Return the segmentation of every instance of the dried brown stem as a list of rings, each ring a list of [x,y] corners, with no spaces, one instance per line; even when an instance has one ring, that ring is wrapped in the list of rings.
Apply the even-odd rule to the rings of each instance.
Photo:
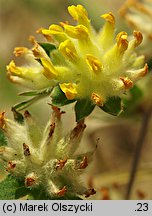
[[[143,114],[143,116],[141,128],[139,132],[139,136],[138,137],[134,154],[133,161],[131,169],[130,176],[129,180],[125,197],[126,200],[129,200],[130,198],[134,183],[140,159],[142,150],[147,133],[148,129],[148,127],[150,119],[152,113],[152,109],[148,110]]]

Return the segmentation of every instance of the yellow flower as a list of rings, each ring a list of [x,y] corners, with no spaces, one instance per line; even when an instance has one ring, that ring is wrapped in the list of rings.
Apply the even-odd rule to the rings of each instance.
[[[45,76],[41,81],[41,86],[48,85],[48,81],[43,83],[45,77],[50,81],[50,87],[59,83],[60,88],[64,92],[67,99],[72,100],[84,99],[88,98],[94,104],[103,106],[109,97],[120,96],[127,90],[133,86],[137,80],[147,73],[147,65],[144,66],[144,56],[137,56],[135,49],[142,41],[142,34],[138,31],[134,31],[133,36],[128,37],[127,33],[123,31],[115,35],[115,17],[111,12],[102,15],[101,18],[105,20],[105,23],[99,32],[95,31],[92,26],[86,10],[81,4],[76,6],[72,5],[67,8],[71,16],[77,21],[77,25],[74,26],[67,23],[62,22],[58,25],[53,24],[47,29],[42,28],[39,32],[43,34],[46,39],[48,38],[48,45],[51,39],[57,49],[51,50],[49,57],[40,45],[34,40],[34,47],[32,51],[35,61],[40,60],[37,63],[41,69],[41,76]],[[21,76],[20,74],[16,75],[18,70],[16,70],[15,76]],[[12,76],[13,70],[9,70]],[[17,67],[19,71],[22,69]]]
[[[15,56],[17,57],[21,57],[21,56],[25,58],[25,64],[21,66],[16,66],[15,62],[12,60],[6,68],[7,68],[7,75],[9,79],[13,82],[20,84],[27,87],[31,89],[42,89],[50,86],[50,81],[43,75],[44,71],[44,69],[42,65],[37,61],[36,61],[33,53],[34,51],[36,56],[36,52],[38,56],[38,51],[37,53],[35,48],[33,52],[25,47],[16,47],[14,51]]]
[[[67,92],[71,92],[71,85],[75,84],[76,94],[72,94],[72,98],[90,98],[94,103],[102,105],[104,104],[108,97],[119,96],[134,85],[135,82],[142,77],[142,74],[147,74],[147,65],[144,66],[144,56],[137,56],[134,50],[142,41],[142,34],[135,30],[130,40],[126,32],[121,32],[115,36],[115,16],[110,12],[101,16],[106,22],[99,32],[96,32],[91,25],[85,8],[81,5],[67,7],[70,14],[78,23],[75,27],[66,23],[61,23],[61,26],[55,26],[56,30],[62,34],[62,38],[58,38],[56,32],[52,32],[52,26],[47,30],[42,30],[42,33],[48,34],[48,36],[52,36],[58,45],[57,47],[56,56],[62,56],[60,64],[64,66],[66,61],[66,66],[69,71],[69,76],[64,84],[59,85],[61,89],[69,100],[71,98]],[[54,66],[59,65],[57,64],[54,57]],[[59,82],[64,83],[60,79]],[[100,97],[100,101],[96,99]]]
[[[68,83],[64,83],[59,85],[61,89],[65,94],[67,98],[67,99],[72,100],[77,96],[76,84]]]

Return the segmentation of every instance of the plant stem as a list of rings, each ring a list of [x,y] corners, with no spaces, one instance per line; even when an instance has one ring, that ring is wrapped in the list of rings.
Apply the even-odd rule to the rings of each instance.
[[[136,174],[138,167],[141,155],[143,144],[144,146],[144,143],[148,129],[148,126],[152,112],[152,109],[148,110],[143,114],[143,116],[141,128],[139,132],[139,135],[137,141],[133,159],[132,167],[131,169],[130,176],[127,188],[127,193],[126,191],[125,199],[128,200],[130,199],[131,191],[132,193],[133,185],[135,180]]]

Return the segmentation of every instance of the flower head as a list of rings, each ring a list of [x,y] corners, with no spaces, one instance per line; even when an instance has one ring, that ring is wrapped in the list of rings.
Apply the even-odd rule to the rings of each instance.
[[[150,0],[127,0],[124,4],[120,10],[120,14],[125,18],[127,22],[133,29],[140,30],[143,34],[144,39],[143,43],[141,47],[142,51],[146,56],[150,55],[151,57],[151,49],[149,44],[152,44],[152,24],[151,26],[152,18],[152,1]]]
[[[32,89],[41,89],[50,86],[50,81],[43,75],[44,69],[39,62],[35,60],[35,57],[32,51],[27,48],[23,47],[16,47],[14,51],[15,56],[17,57],[21,57],[25,58],[25,64],[21,66],[17,66],[13,60],[11,61],[7,67],[7,75],[9,79],[13,82],[17,83],[22,84],[22,85]],[[38,49],[39,48],[43,54],[47,59],[47,56],[42,48],[39,45]]]
[[[57,107],[53,107],[52,119],[47,124],[43,132],[41,129],[33,119],[29,112],[25,110],[24,117],[24,123],[20,124],[16,122],[6,118],[4,112],[0,114],[0,127],[4,132],[8,141],[8,145],[0,147],[0,157],[4,162],[6,167],[6,171],[18,179],[23,179],[24,181],[25,187],[33,189],[41,187],[45,191],[47,195],[51,197],[55,197],[62,196],[70,194],[81,195],[88,193],[87,189],[80,180],[79,176],[81,175],[83,170],[87,167],[90,160],[93,152],[86,152],[79,154],[75,153],[79,146],[80,141],[84,130],[86,126],[85,126],[84,122],[79,122],[73,130],[65,136],[62,135],[62,131],[61,118],[62,113]]]
[[[7,68],[12,79],[19,77],[23,74],[27,74],[22,78],[28,77],[31,82],[31,76],[34,76],[32,80],[42,78],[39,87],[50,86],[58,84],[68,100],[80,100],[86,99],[90,100],[93,105],[103,106],[107,102],[108,98],[120,96],[127,90],[133,87],[137,80],[146,75],[148,69],[146,64],[144,65],[144,56],[136,56],[135,49],[142,41],[142,34],[138,31],[134,31],[133,36],[129,37],[127,33],[123,31],[115,35],[115,16],[110,12],[101,16],[105,23],[99,32],[96,32],[91,25],[86,9],[81,5],[74,6],[74,5],[68,7],[68,11],[75,21],[77,21],[77,25],[73,26],[66,22],[62,22],[58,25],[53,24],[47,29],[40,29],[38,32],[44,35],[44,36],[48,41],[54,43],[55,48],[49,52],[50,58],[40,44],[34,41],[34,47],[32,51],[32,57],[40,69],[38,73],[34,72],[30,75],[28,72],[24,73],[24,68],[18,68],[17,66],[15,70],[10,64]]]

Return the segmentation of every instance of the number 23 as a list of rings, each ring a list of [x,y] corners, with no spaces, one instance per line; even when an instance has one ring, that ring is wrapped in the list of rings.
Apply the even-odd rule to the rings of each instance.
[[[137,205],[140,207],[135,211],[148,211],[148,203],[137,203]]]

